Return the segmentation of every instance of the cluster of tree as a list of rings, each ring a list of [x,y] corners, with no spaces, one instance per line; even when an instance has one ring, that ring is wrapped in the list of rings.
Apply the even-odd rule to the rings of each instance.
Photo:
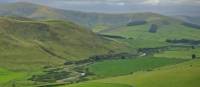
[[[53,69],[51,70],[43,72],[46,74],[38,75],[33,75],[29,80],[35,81],[38,82],[56,82],[58,80],[64,79],[70,76],[70,72],[65,71],[61,70],[57,70]]]
[[[132,21],[127,24],[127,26],[131,26],[142,25],[148,23],[144,20],[134,20],[136,21]]]
[[[152,33],[156,33],[158,29],[158,26],[156,24],[152,24],[149,29],[149,32]]]
[[[110,35],[98,34],[99,35],[105,37],[118,39],[127,39],[127,38],[122,36]]]
[[[183,22],[182,25],[193,28],[198,29],[200,29],[200,25],[192,23],[187,22]]]
[[[196,55],[194,54],[192,54],[192,59],[196,59]]]
[[[92,72],[90,72],[88,67],[83,66],[80,66],[73,68],[73,70],[81,74],[80,75],[78,82],[85,81],[89,80],[86,78],[89,76],[91,76],[96,75]]]
[[[138,53],[146,53],[148,55],[152,55],[152,54],[161,52],[169,49],[169,47],[168,46],[164,46],[164,47],[150,48],[140,48],[138,49]]]
[[[37,82],[48,82],[53,83],[59,81],[64,82],[68,84],[75,83],[83,81],[87,81],[88,80],[87,76],[95,75],[91,72],[90,72],[88,68],[87,69],[84,65],[82,66],[78,66],[74,67],[71,69],[69,69],[70,72],[67,71],[63,68],[59,68],[49,69],[44,71],[43,74],[35,75],[32,76],[29,80]],[[44,85],[41,85],[41,87],[45,87],[60,85],[58,84],[48,84]]]
[[[65,65],[76,64],[80,64],[91,63],[104,60],[119,59],[123,59],[132,58],[134,56],[138,56],[133,54],[132,54],[124,52],[125,53],[114,53],[116,54],[112,53],[102,55],[98,55],[92,56],[87,59],[82,60],[78,61],[70,62],[66,62]]]
[[[167,39],[166,42],[170,43],[181,44],[179,43],[186,44],[195,45],[199,45],[200,44],[200,40],[196,40],[184,39],[177,40],[175,39],[173,40]]]

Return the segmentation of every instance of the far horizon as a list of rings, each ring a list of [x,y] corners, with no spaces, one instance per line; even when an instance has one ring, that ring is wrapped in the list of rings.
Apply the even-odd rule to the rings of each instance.
[[[24,0],[0,0],[0,3],[15,2],[26,2],[38,4],[60,9],[71,10],[87,12],[107,13],[130,13],[147,12],[158,13],[167,15],[171,15],[176,16],[174,15],[193,16],[199,16],[200,10],[198,9],[200,6],[200,2],[197,0],[178,0],[174,1],[170,0],[91,0],[93,1],[89,0],[55,0],[57,1],[49,0],[28,0],[30,1]]]

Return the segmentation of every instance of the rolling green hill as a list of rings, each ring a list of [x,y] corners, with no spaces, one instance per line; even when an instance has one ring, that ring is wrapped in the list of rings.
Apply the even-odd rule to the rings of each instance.
[[[127,49],[125,45],[111,40],[106,39],[98,35],[71,22],[65,21],[52,20],[48,20],[38,21],[27,18],[15,17],[0,17],[0,75],[0,86],[6,87],[10,87],[14,83],[17,81],[17,86],[30,86],[28,79],[33,75],[40,73],[47,67],[51,67],[51,68],[55,67],[64,66],[65,62],[77,61],[89,58],[91,56],[110,53],[108,52],[112,51],[119,52]]]
[[[20,67],[23,69],[32,68],[30,69],[39,68],[38,66],[53,65],[61,64],[65,62],[66,61],[70,61],[84,59],[89,57],[93,55],[102,54],[109,52],[111,50],[117,50],[117,49],[122,47],[123,49],[123,45],[113,41],[105,39],[97,35],[70,22],[58,21],[51,20],[43,21],[24,21],[12,19],[1,17],[0,20],[0,48],[1,52],[0,55],[0,59],[1,61],[0,66],[3,67],[16,70],[15,69],[15,68]]]
[[[40,5],[28,3],[22,2],[17,2],[19,3],[0,4],[0,15],[3,16],[9,16],[7,15],[15,16],[19,16],[31,18],[40,19],[54,19],[65,20],[69,20],[81,25],[92,28],[97,26],[100,25],[112,27],[121,26],[125,25],[132,21],[143,20],[145,20],[151,18],[156,18],[161,15],[153,13],[147,13],[149,12],[143,13],[131,13],[117,14],[113,14],[95,13],[91,13],[75,11],[65,10],[58,9]]]
[[[25,87],[41,85],[53,86],[59,84],[67,84],[60,87],[170,87],[198,87],[200,79],[199,72],[200,74],[200,66],[199,55],[200,51],[199,47],[200,43],[200,26],[198,25],[189,23],[184,20],[174,18],[154,13],[133,13],[115,14],[93,13],[87,13],[75,11],[63,10],[35,4],[21,2],[17,3],[0,4],[0,87]],[[82,27],[80,26],[85,26],[94,30],[92,31]],[[192,57],[195,53],[195,58]]]
[[[54,19],[65,20],[69,20],[84,26],[91,27],[89,26],[94,26],[97,24],[108,24],[110,25],[115,24],[113,25],[120,24],[121,26],[121,23],[127,21],[129,18],[125,16],[126,17],[120,17],[121,15],[117,16],[119,15],[116,16],[104,14],[88,13],[81,12],[75,11],[65,10],[57,9],[45,6],[28,3],[20,2],[16,3],[2,4],[0,6],[0,15],[3,16],[9,16],[7,15],[15,16],[19,16],[31,18],[40,19]],[[118,23],[112,23],[115,22],[118,21]],[[114,20],[109,20],[112,19]]]
[[[164,62],[161,60],[157,60],[149,62],[147,61],[152,59],[142,60],[140,63],[139,59],[135,63],[134,61],[118,60],[114,60],[99,62],[92,64],[89,69],[97,76],[102,77],[100,76],[105,76],[105,79],[99,80],[89,81],[85,83],[87,84],[82,83],[63,86],[66,87],[72,87],[70,86],[82,87],[97,83],[99,83],[95,85],[101,86],[100,83],[103,84],[107,83],[108,84],[123,84],[135,87],[193,87],[198,87],[200,79],[199,73],[199,63],[200,63],[199,59],[189,61],[184,63],[174,65],[173,66],[168,59],[172,59],[171,62],[177,62],[174,60],[191,59],[193,54],[194,54],[199,58],[199,44],[193,44],[193,42],[198,41],[200,38],[199,36],[200,32],[199,28],[184,25],[183,21],[164,16],[157,15],[157,17],[150,17],[146,19],[146,23],[142,24],[136,24],[118,27],[119,28],[109,28],[102,26],[98,26],[95,31],[110,39],[128,44],[129,46],[137,49],[140,48],[150,48],[154,49],[158,48],[159,51],[155,52],[154,54],[149,56],[160,57]],[[170,43],[166,40],[187,40],[185,39],[193,41],[191,42],[186,42]],[[168,63],[172,65],[170,65],[163,67],[155,67],[154,64],[157,65],[164,63]],[[159,49],[159,47],[164,47],[168,46],[170,47],[165,50]],[[131,75],[124,75],[124,73],[129,74]],[[148,70],[148,68],[153,68],[153,69]],[[121,38],[115,38],[119,36]],[[114,76],[116,75],[122,75],[120,76]],[[137,69],[142,69],[138,71]],[[146,68],[147,70],[142,70]]]
[[[183,21],[170,18],[171,17],[159,16],[157,18],[153,17],[148,17],[150,18],[146,19],[147,23],[145,24],[129,26],[123,26],[118,28],[112,29],[104,29],[104,30],[99,32],[99,33],[108,35],[121,36],[126,38],[128,38],[120,41],[125,42],[126,42],[132,46],[133,46],[136,48],[155,47],[157,47],[169,45],[170,44],[166,42],[166,40],[171,39],[183,39],[198,40],[200,39],[199,34],[200,34],[200,30],[199,29],[183,25]],[[157,26],[155,30],[156,30],[155,32],[151,32],[150,30],[152,25],[156,25]]]

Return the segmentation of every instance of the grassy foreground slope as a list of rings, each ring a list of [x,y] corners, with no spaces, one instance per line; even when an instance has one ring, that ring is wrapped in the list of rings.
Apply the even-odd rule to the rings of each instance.
[[[90,81],[83,83],[76,84],[63,86],[61,87],[91,87],[92,84],[94,84],[101,87],[105,87],[100,85],[105,84],[125,84],[134,87],[197,87],[200,85],[199,80],[200,82],[200,74],[199,76],[200,70],[200,61],[199,59],[195,59],[197,60],[194,60],[179,64],[175,65],[168,66],[159,68],[152,71],[142,71],[135,73],[131,75],[121,76],[117,77],[113,77],[105,79],[100,80]],[[105,86],[108,87],[114,87],[112,86]]]
[[[131,75],[116,77],[100,80],[99,80],[93,82],[115,83],[126,84],[131,85],[135,87],[198,87],[200,84],[200,67],[200,60],[198,59],[196,60],[194,60],[187,62],[175,65],[165,67],[157,69],[153,71],[149,72],[138,72]]]
[[[60,86],[63,87],[131,87],[133,86],[122,84],[117,84],[109,83],[105,83],[91,82],[87,83],[86,81],[86,83],[82,83],[68,86]]]

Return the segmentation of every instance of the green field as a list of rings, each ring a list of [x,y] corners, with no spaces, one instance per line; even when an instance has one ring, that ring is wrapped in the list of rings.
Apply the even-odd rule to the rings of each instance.
[[[34,68],[40,69],[45,66],[52,66],[59,65],[63,64],[66,60],[76,60],[85,59],[91,56],[99,54],[104,54],[110,51],[110,50],[114,50],[125,46],[121,44],[110,40],[105,39],[101,37],[90,31],[86,30],[83,28],[73,23],[69,22],[53,20],[37,21],[30,21],[28,20],[24,21],[12,19],[6,17],[0,17],[0,52],[1,50],[0,57],[0,67],[3,67],[8,69],[17,70],[31,70],[36,69]]]
[[[197,87],[200,85],[199,81],[200,81],[200,60],[194,60],[186,62],[180,64],[167,66],[158,68],[152,71],[140,71],[133,74],[123,76],[115,77],[108,78],[99,80],[89,81],[85,83],[81,83],[77,84],[62,86],[65,87],[91,87],[90,84],[93,85],[93,84],[98,85],[101,83],[120,84],[124,84],[136,87]],[[106,86],[109,87],[114,87],[112,86]],[[98,84],[94,84],[97,83],[99,83]],[[85,85],[86,84],[88,85]]]
[[[200,67],[200,60],[193,60],[191,61],[175,65],[159,68],[151,72],[138,72],[131,75],[115,77],[101,80],[93,81],[96,82],[104,82],[115,83],[126,84],[131,85],[135,87],[198,87],[200,84]]]
[[[23,72],[15,72],[0,68],[0,85],[1,87],[5,87],[9,84],[13,82],[19,80],[23,80],[21,79],[25,80],[25,78],[29,75],[27,73]]]
[[[160,58],[147,57],[145,58],[128,59],[124,60],[111,60],[100,62],[95,63],[89,66],[89,68],[90,72],[91,72],[101,77],[112,76],[120,75],[129,74],[139,71],[150,71],[155,68],[168,65],[180,63],[186,61],[182,59],[176,59]]]

